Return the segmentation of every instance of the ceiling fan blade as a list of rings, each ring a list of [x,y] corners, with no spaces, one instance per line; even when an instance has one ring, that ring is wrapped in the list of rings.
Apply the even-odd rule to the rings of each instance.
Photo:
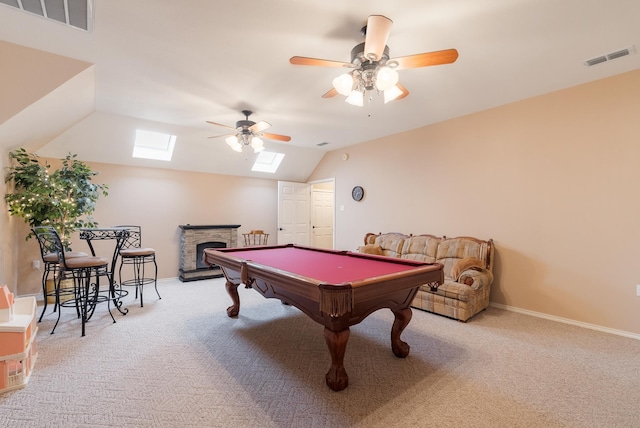
[[[458,57],[458,53],[456,49],[449,49],[447,50],[437,51],[400,57],[391,59],[390,61],[396,61],[399,65],[394,69],[398,70],[428,66],[447,64],[455,62]]]
[[[368,19],[367,23],[364,50],[364,54],[366,58],[377,61],[381,59],[388,39],[393,21],[386,17],[381,15],[371,15]],[[375,55],[375,58],[369,58],[370,54]]]
[[[337,61],[320,59],[305,57],[295,56],[290,58],[290,63],[294,65],[318,66],[329,67],[353,67],[354,64]]]
[[[396,84],[396,85],[402,92],[402,94],[398,96],[395,100],[399,100],[404,98],[409,95],[409,91],[403,86],[399,83]]]
[[[210,136],[206,138],[215,138],[226,137],[234,135],[235,134],[224,134],[222,135]]]
[[[287,142],[291,140],[291,138],[292,137],[283,135],[268,133],[262,133],[261,135],[265,138],[271,139],[274,140],[284,141]]]
[[[208,123],[214,125],[223,127],[229,129],[236,130],[234,129],[236,128],[225,125],[210,121],[206,121],[206,123]]]
[[[251,132],[260,132],[265,129],[269,128],[271,125],[268,123],[263,121],[259,121],[261,122],[258,122],[248,128]]]
[[[322,98],[329,98],[334,97],[338,93],[336,89],[334,88],[332,88],[324,94],[323,93]]]

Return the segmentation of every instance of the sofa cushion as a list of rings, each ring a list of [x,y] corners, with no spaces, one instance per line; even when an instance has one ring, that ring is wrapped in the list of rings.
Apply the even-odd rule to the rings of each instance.
[[[374,244],[367,244],[363,246],[360,246],[358,250],[360,253],[376,255],[383,255],[383,251],[381,246]]]
[[[481,260],[475,257],[465,257],[454,262],[451,272],[451,276],[454,281],[458,281],[461,273],[469,269],[481,270],[485,268],[485,263]]]
[[[374,241],[374,244],[380,246],[382,250],[384,256],[393,257],[400,257],[401,253],[405,240],[409,238],[409,236],[403,234],[397,233],[386,233],[377,236]]]
[[[430,263],[434,263],[436,260],[438,246],[442,239],[432,235],[425,235],[412,236],[405,240],[401,252],[401,258],[406,259]]]

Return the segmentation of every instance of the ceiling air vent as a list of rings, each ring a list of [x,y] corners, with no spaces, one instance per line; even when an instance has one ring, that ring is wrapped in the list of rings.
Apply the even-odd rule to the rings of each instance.
[[[330,144],[327,142],[323,142],[316,144],[316,146],[320,147]]]
[[[589,67],[598,64],[620,58],[635,53],[635,45],[630,47],[626,48],[613,52],[609,53],[593,58],[584,61],[584,65]]]
[[[93,0],[0,0],[0,4],[14,7],[28,13],[36,15],[65,24],[72,27],[88,31],[92,31],[93,12]]]

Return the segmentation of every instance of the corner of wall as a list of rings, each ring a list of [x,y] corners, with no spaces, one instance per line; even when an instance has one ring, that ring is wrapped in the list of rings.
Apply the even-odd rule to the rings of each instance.
[[[14,249],[16,248],[15,235],[13,228],[13,221],[8,212],[4,197],[6,193],[7,189],[3,173],[3,178],[0,182],[0,193],[2,196],[0,204],[2,211],[0,215],[0,236],[3,236],[0,240],[0,284],[6,284],[11,291],[17,294],[17,276],[16,272],[15,253]],[[6,167],[9,163],[8,151],[3,149],[0,155],[0,167],[4,173]]]

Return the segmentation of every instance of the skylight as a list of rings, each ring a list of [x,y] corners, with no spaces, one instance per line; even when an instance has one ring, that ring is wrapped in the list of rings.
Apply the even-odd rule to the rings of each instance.
[[[175,135],[166,134],[155,132],[140,130],[136,130],[136,138],[133,151],[133,157],[157,160],[170,161],[172,157],[176,139]]]
[[[263,152],[259,152],[258,156],[252,168],[252,171],[260,172],[275,173],[277,170],[285,155],[281,153],[270,152],[266,151],[261,151]]]

